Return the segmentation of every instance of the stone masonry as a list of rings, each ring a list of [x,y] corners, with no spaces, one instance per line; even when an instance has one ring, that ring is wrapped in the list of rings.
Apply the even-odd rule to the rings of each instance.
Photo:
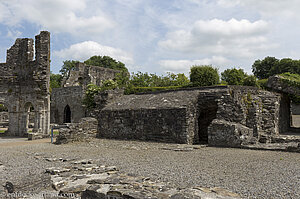
[[[50,96],[49,92],[50,70],[50,33],[46,31],[41,31],[40,34],[35,37],[35,49],[34,46],[34,40],[26,38],[24,39],[17,39],[14,45],[9,49],[7,51],[6,63],[0,63],[0,103],[5,105],[8,109],[9,115],[9,120],[8,135],[22,136],[27,135],[29,119],[29,111],[30,107],[33,107],[33,111],[35,115],[33,132],[45,135],[49,133],[50,117]],[[35,60],[33,60],[34,54],[34,48],[35,50]]]
[[[82,104],[82,100],[83,100],[86,89],[89,84],[94,84],[101,87],[102,81],[110,79],[114,79],[115,75],[121,71],[97,66],[89,66],[78,62],[74,70],[70,71],[70,74],[62,81],[63,87],[61,88],[56,88],[52,90],[51,97],[51,123],[56,123],[58,124],[78,122],[82,118],[88,116],[87,110]]]
[[[59,134],[57,138],[56,139],[56,144],[63,144],[76,141],[86,141],[92,138],[96,138],[97,134],[98,123],[97,119],[89,117],[84,118],[80,119],[79,123],[73,123],[69,124],[64,128],[59,129]]]
[[[222,146],[237,147],[262,141],[269,142],[272,137],[288,131],[290,126],[289,111],[289,100],[286,95],[262,90],[252,87],[228,86],[217,86],[215,87],[210,87],[187,89],[183,89],[175,91],[162,91],[154,93],[149,93],[133,95],[125,95],[121,97],[113,98],[106,101],[99,97],[102,101],[98,105],[99,137],[122,139],[136,139],[190,144],[207,143],[212,146]]]

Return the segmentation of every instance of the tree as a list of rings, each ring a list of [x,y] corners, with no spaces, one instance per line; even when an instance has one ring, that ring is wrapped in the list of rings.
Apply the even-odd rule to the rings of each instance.
[[[69,76],[70,71],[74,69],[77,63],[79,63],[79,61],[69,60],[65,60],[67,61],[63,61],[63,65],[60,71],[59,72],[63,75],[61,76],[65,77]]]
[[[221,79],[226,82],[229,84],[227,85],[243,85],[243,82],[245,78],[247,75],[244,71],[243,69],[239,69],[233,68],[231,69],[227,69],[223,72],[221,74]]]
[[[259,79],[265,79],[273,75],[275,73],[271,71],[273,70],[274,72],[274,68],[275,70],[277,63],[278,65],[279,60],[274,57],[267,57],[262,60],[256,60],[252,66],[252,71],[255,76]]]
[[[52,74],[51,72],[50,77],[50,90],[52,91],[53,88],[60,88],[61,86],[61,84],[63,76],[59,74]]]
[[[191,67],[190,76],[190,81],[192,82],[193,86],[208,86],[215,85],[219,83],[219,76],[218,69],[213,67],[210,65],[204,65],[200,66],[193,66]]]
[[[299,60],[293,60],[289,58],[284,58],[280,60],[279,61],[272,69],[271,72],[272,73],[271,75],[286,73],[287,72],[295,74],[300,74],[300,64]]]
[[[87,60],[83,62],[88,65],[98,66],[106,68],[109,68],[117,70],[124,71],[128,72],[128,70],[125,66],[125,64],[112,58],[108,56],[92,56]]]
[[[246,86],[252,86],[259,87],[259,85],[257,81],[257,78],[253,75],[248,75],[244,78],[243,82],[243,85]]]

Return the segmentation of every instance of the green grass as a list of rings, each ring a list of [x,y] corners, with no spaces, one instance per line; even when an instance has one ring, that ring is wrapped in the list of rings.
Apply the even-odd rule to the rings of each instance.
[[[0,130],[0,133],[5,133],[6,130]]]
[[[282,82],[287,84],[288,86],[293,87],[299,89],[300,89],[300,75],[298,74],[294,74],[287,72],[288,73],[284,73],[279,75],[282,79],[281,80]],[[289,94],[290,99],[295,103],[298,104],[300,104],[300,96],[298,95],[293,94]]]
[[[279,76],[281,76],[283,78],[291,81],[300,82],[300,75],[299,74],[295,74],[287,72],[287,73],[280,74]]]
[[[57,130],[53,130],[53,134],[56,135],[60,134],[59,133],[59,131]],[[51,136],[51,131],[49,133]]]

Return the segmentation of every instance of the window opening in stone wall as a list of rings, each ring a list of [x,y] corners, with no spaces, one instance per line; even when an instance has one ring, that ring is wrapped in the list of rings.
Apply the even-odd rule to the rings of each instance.
[[[71,110],[69,106],[70,105],[66,105],[65,109],[64,110],[64,123],[71,123]]]
[[[3,133],[4,133],[8,130],[9,122],[9,115],[8,108],[4,105],[6,104],[0,104],[0,134]]]
[[[208,127],[211,123],[216,117],[217,111],[217,103],[213,102],[215,103],[210,103],[202,106],[200,111],[199,112],[198,124],[199,130],[198,128],[199,142],[201,144],[207,144],[208,142]]]

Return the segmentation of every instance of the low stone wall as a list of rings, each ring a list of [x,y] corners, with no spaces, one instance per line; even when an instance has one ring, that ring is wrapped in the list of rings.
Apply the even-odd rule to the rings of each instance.
[[[166,142],[171,142],[184,143],[188,142],[187,139],[187,127],[188,129],[187,110],[184,108],[171,108],[167,109],[150,109],[128,110],[113,110],[115,111],[106,110],[102,111],[100,115],[101,119],[99,121],[99,137],[111,138],[118,139],[133,139],[146,140]]]
[[[59,134],[56,139],[56,144],[63,144],[76,141],[85,141],[90,139],[91,138],[95,138],[97,134],[98,122],[95,118],[87,117],[88,118],[83,118],[78,122],[80,123],[73,123],[67,124],[66,128],[59,129]]]

